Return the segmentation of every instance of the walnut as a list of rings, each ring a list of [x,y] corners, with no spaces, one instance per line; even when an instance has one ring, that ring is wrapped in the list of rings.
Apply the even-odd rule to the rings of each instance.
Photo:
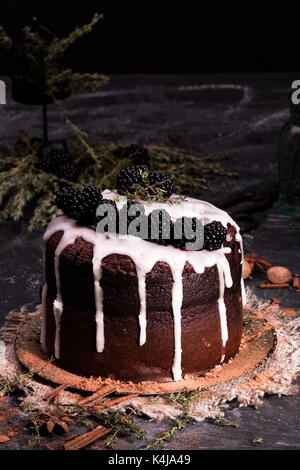
[[[267,277],[269,281],[273,284],[281,284],[286,283],[290,280],[292,275],[290,271],[286,268],[281,266],[273,266],[267,270]]]
[[[244,258],[243,266],[242,277],[243,279],[247,279],[251,274],[252,270],[251,264],[246,260]]]

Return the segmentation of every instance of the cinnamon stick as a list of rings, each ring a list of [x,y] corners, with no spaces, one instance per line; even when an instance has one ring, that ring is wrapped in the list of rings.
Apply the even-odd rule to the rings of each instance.
[[[85,398],[82,398],[78,400],[78,405],[82,406],[83,405],[87,404],[94,401],[98,401],[107,396],[115,392],[116,390],[115,388],[111,388],[107,389],[104,391],[104,387],[103,387],[91,395]],[[102,389],[102,393],[101,392]]]
[[[300,287],[300,279],[298,274],[296,275],[295,273],[295,276],[293,280],[293,287],[299,289]]]
[[[94,442],[100,438],[112,432],[113,428],[106,428],[102,426],[98,426],[98,427],[91,431],[87,433],[77,437],[69,441],[64,444],[64,449],[67,450],[79,450],[91,443]]]
[[[71,384],[67,383],[68,384],[63,384],[58,387],[48,394],[43,397],[43,400],[48,401],[49,401],[54,398],[67,388],[71,386]]]
[[[116,399],[107,401],[102,403],[99,405],[93,406],[93,409],[97,410],[103,407],[109,407],[127,400],[139,396],[139,393],[135,393],[137,394],[133,394],[125,396],[120,397]]]
[[[255,263],[256,268],[261,271],[263,271],[268,269],[273,266],[262,258],[258,258]]]
[[[261,288],[278,288],[289,287],[290,285],[289,283],[275,284],[270,284],[272,283],[268,284],[269,283],[265,284],[261,284],[260,287]]]

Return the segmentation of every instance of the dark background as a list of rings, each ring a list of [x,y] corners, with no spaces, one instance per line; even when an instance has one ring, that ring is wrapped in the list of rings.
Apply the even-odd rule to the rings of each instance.
[[[89,21],[95,12],[104,13],[104,21],[97,25],[93,33],[79,41],[68,53],[68,64],[76,71],[93,71],[109,73],[185,73],[232,72],[295,72],[300,69],[299,10],[295,2],[274,3],[268,2],[195,2],[155,1],[143,0],[139,2],[85,0],[81,2],[60,1],[18,2],[14,0],[8,0],[1,4],[0,23],[12,36],[35,15],[50,26],[59,35],[66,35],[77,25],[81,25]],[[0,75],[6,75],[9,70],[9,62],[6,54],[0,50]]]

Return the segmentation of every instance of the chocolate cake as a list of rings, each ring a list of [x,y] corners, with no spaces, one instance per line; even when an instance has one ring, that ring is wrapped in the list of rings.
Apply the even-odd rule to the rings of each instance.
[[[203,216],[205,225],[218,220],[226,229],[226,237],[220,249],[211,250],[186,251],[171,245],[162,245],[132,236],[97,232],[94,226],[84,226],[67,216],[58,217],[51,222],[45,233],[45,281],[43,291],[43,317],[41,338],[42,348],[57,360],[63,368],[87,376],[111,377],[119,380],[136,382],[147,381],[177,381],[186,375],[200,374],[234,356],[239,348],[242,331],[242,242],[238,227],[227,213],[206,202],[186,197],[180,204],[172,204],[173,195],[169,202],[144,205],[146,214],[157,208],[166,208],[172,220],[184,214],[189,217]],[[106,200],[115,200],[119,209],[127,199],[114,191],[107,190],[102,193]]]

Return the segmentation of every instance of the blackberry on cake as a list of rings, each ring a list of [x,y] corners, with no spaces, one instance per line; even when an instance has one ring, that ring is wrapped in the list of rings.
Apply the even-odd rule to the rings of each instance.
[[[137,201],[131,200],[127,200],[126,206],[124,208],[127,212],[127,233],[131,235],[146,238],[148,237],[148,224],[146,229],[147,219],[145,215],[145,210],[144,206]],[[136,224],[132,230],[130,230],[130,226],[133,221],[137,219],[139,219]],[[144,224],[141,228],[141,225],[143,222],[141,219],[142,217],[144,217]]]
[[[64,214],[74,219],[80,223],[84,223],[93,224],[96,219],[96,210],[103,198],[100,190],[93,185],[88,185],[81,191],[68,186],[64,187],[56,194],[56,204],[58,208],[62,210]]]
[[[174,190],[173,184],[169,175],[161,173],[155,173],[146,165],[135,165],[122,169],[120,172],[117,179],[117,189],[120,194],[138,194],[140,198],[145,200],[149,199],[156,200],[166,200],[173,194]]]
[[[194,217],[183,217],[177,220],[174,225],[173,242],[174,246],[182,250],[189,250],[187,243],[191,243],[195,244],[198,241],[197,246],[189,249],[193,250],[199,250],[203,248],[202,231],[197,235],[202,238],[198,240],[196,234],[197,226],[201,228],[202,224],[201,220]],[[188,237],[189,233],[192,236]]]
[[[149,237],[149,241],[157,243],[163,245],[168,245],[172,243],[173,235],[173,225],[170,217],[168,213],[165,209],[158,209],[152,211],[148,216],[148,222],[149,230],[148,228]]]
[[[112,200],[108,199],[102,199],[98,207],[105,206],[103,205],[108,205],[112,206],[113,210],[111,211],[108,210],[104,211],[103,215],[96,215],[96,222],[97,228],[96,228],[98,232],[101,231],[98,224],[104,219],[106,219],[106,224],[103,228],[104,232],[110,232],[118,233],[118,228],[119,222],[118,211],[116,203]]]
[[[148,165],[134,165],[125,168],[121,170],[117,178],[117,190],[119,194],[123,194],[130,193],[134,192],[134,185],[140,185],[141,187],[145,187],[145,180],[147,176],[150,172]]]
[[[209,251],[216,250],[220,249],[222,245],[226,238],[227,229],[223,226],[221,222],[217,221],[212,221],[212,222],[204,226],[204,248]]]
[[[171,180],[169,175],[166,174],[156,173],[151,172],[149,175],[149,186],[153,186],[152,191],[153,192],[156,188],[161,190],[163,194],[163,197],[167,199],[168,198],[173,194],[174,190],[173,184]]]

